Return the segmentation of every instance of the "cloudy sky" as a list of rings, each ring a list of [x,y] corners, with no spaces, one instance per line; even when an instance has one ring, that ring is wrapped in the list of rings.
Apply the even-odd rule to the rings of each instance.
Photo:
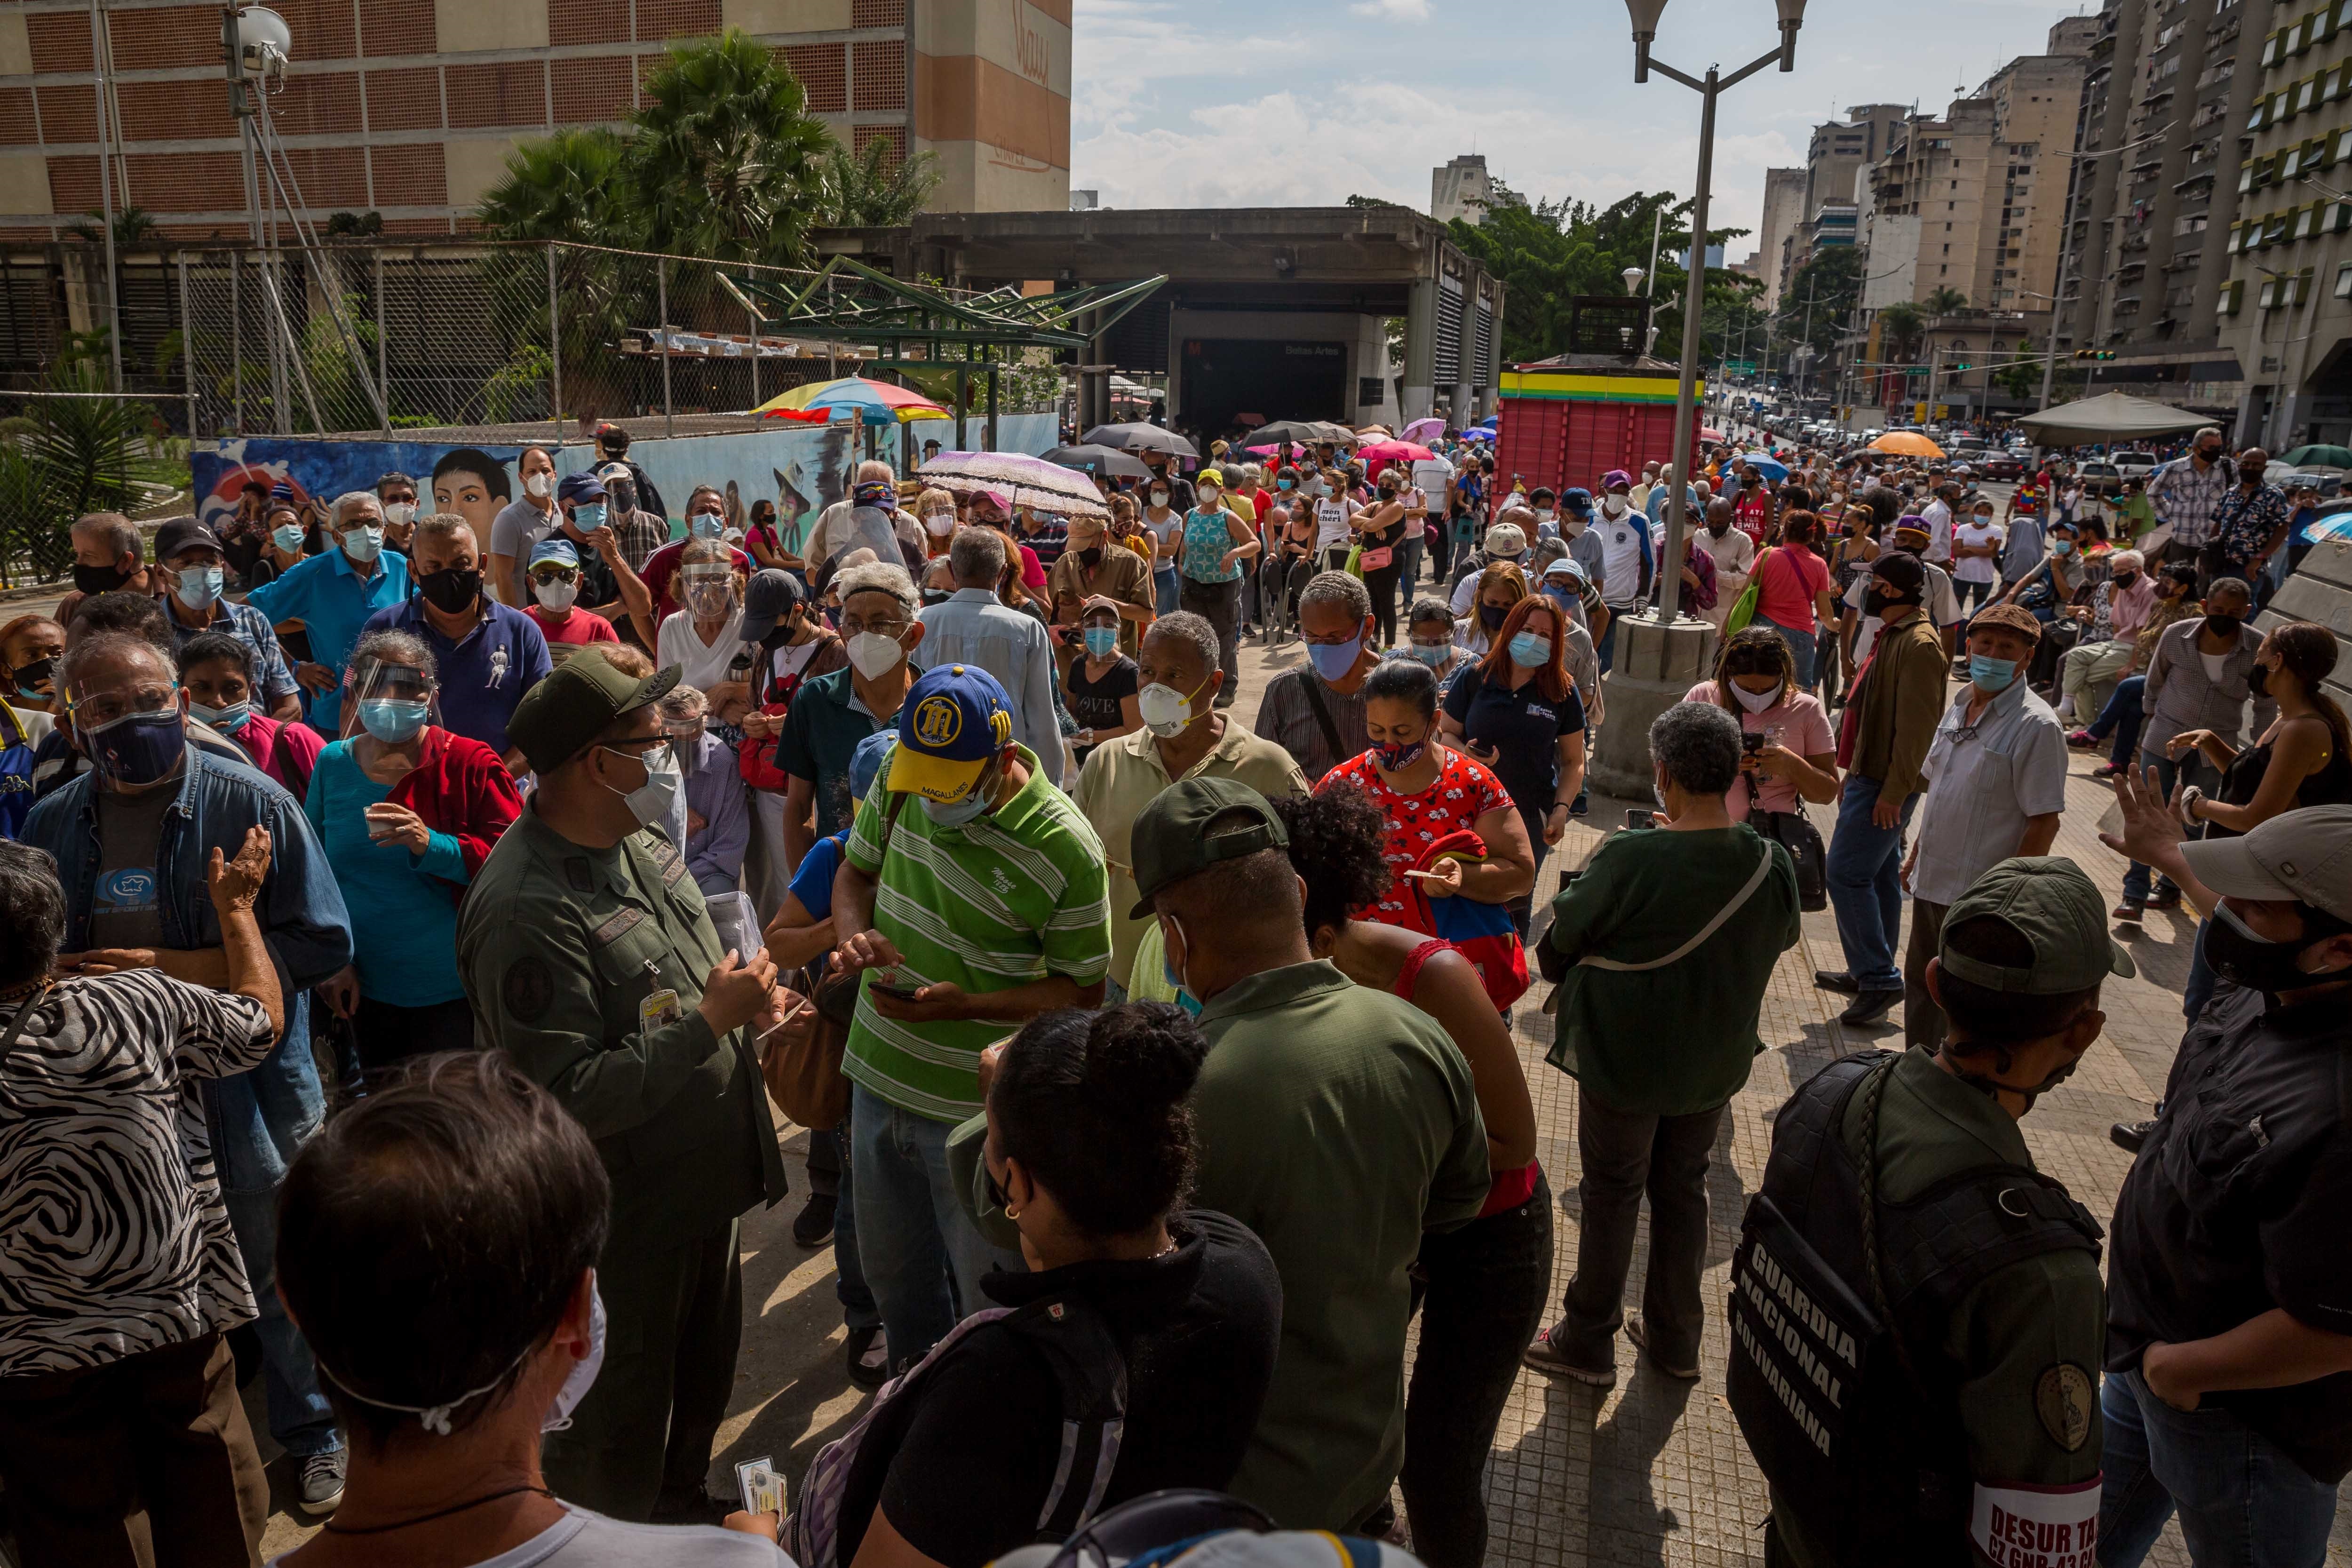
[[[1427,209],[1432,168],[1471,152],[1523,194],[1610,203],[1636,189],[1689,192],[1695,176],[1698,95],[1660,77],[1633,85],[1629,20],[1621,0],[1075,0],[1072,183],[1112,207],[1334,205],[1359,192]],[[1801,164],[1812,125],[1863,102],[1915,102],[1934,112],[2014,55],[2042,52],[2051,23],[2097,6],[2052,0],[1811,0],[1792,74],[1768,68],[1721,100],[1711,225],[1755,227],[1766,167]],[[1696,75],[1712,62],[1731,68],[1766,51],[1777,38],[1773,0],[1669,0],[1654,53]],[[1731,244],[1734,259],[1754,248],[1753,237]]]

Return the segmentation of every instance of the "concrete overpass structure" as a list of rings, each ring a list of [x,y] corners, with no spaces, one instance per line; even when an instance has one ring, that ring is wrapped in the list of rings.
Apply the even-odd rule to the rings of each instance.
[[[1109,420],[1109,374],[1168,376],[1168,422],[1217,432],[1251,416],[1396,424],[1441,411],[1466,423],[1494,410],[1503,287],[1428,216],[1401,206],[928,214],[905,228],[823,230],[814,237],[819,254],[853,256],[909,282],[927,276],[961,288],[1018,283],[1038,291],[1165,274],[1169,280],[1153,299],[1097,337],[1080,369],[1079,426]],[[1402,364],[1391,363],[1384,323],[1392,317],[1405,321]]]

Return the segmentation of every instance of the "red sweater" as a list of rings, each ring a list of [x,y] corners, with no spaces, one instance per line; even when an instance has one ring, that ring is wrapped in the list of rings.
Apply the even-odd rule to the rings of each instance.
[[[425,730],[418,764],[390,789],[385,800],[414,811],[430,828],[457,837],[469,878],[477,875],[496,840],[520,814],[522,800],[500,757],[484,743],[431,725]]]

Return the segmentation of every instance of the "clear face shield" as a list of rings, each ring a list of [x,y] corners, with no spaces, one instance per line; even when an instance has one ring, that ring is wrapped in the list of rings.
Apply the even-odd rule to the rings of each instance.
[[[363,732],[386,744],[397,744],[412,739],[425,725],[440,722],[435,682],[417,668],[383,659],[369,659],[351,672],[349,682],[352,696],[345,706],[340,738],[348,739]]]

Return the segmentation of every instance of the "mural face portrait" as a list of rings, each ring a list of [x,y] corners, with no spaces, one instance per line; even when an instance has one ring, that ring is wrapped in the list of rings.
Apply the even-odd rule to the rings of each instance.
[[[512,498],[512,487],[504,463],[476,448],[455,448],[445,454],[434,468],[431,483],[434,512],[461,515],[472,525],[478,538],[487,539],[494,517]]]

